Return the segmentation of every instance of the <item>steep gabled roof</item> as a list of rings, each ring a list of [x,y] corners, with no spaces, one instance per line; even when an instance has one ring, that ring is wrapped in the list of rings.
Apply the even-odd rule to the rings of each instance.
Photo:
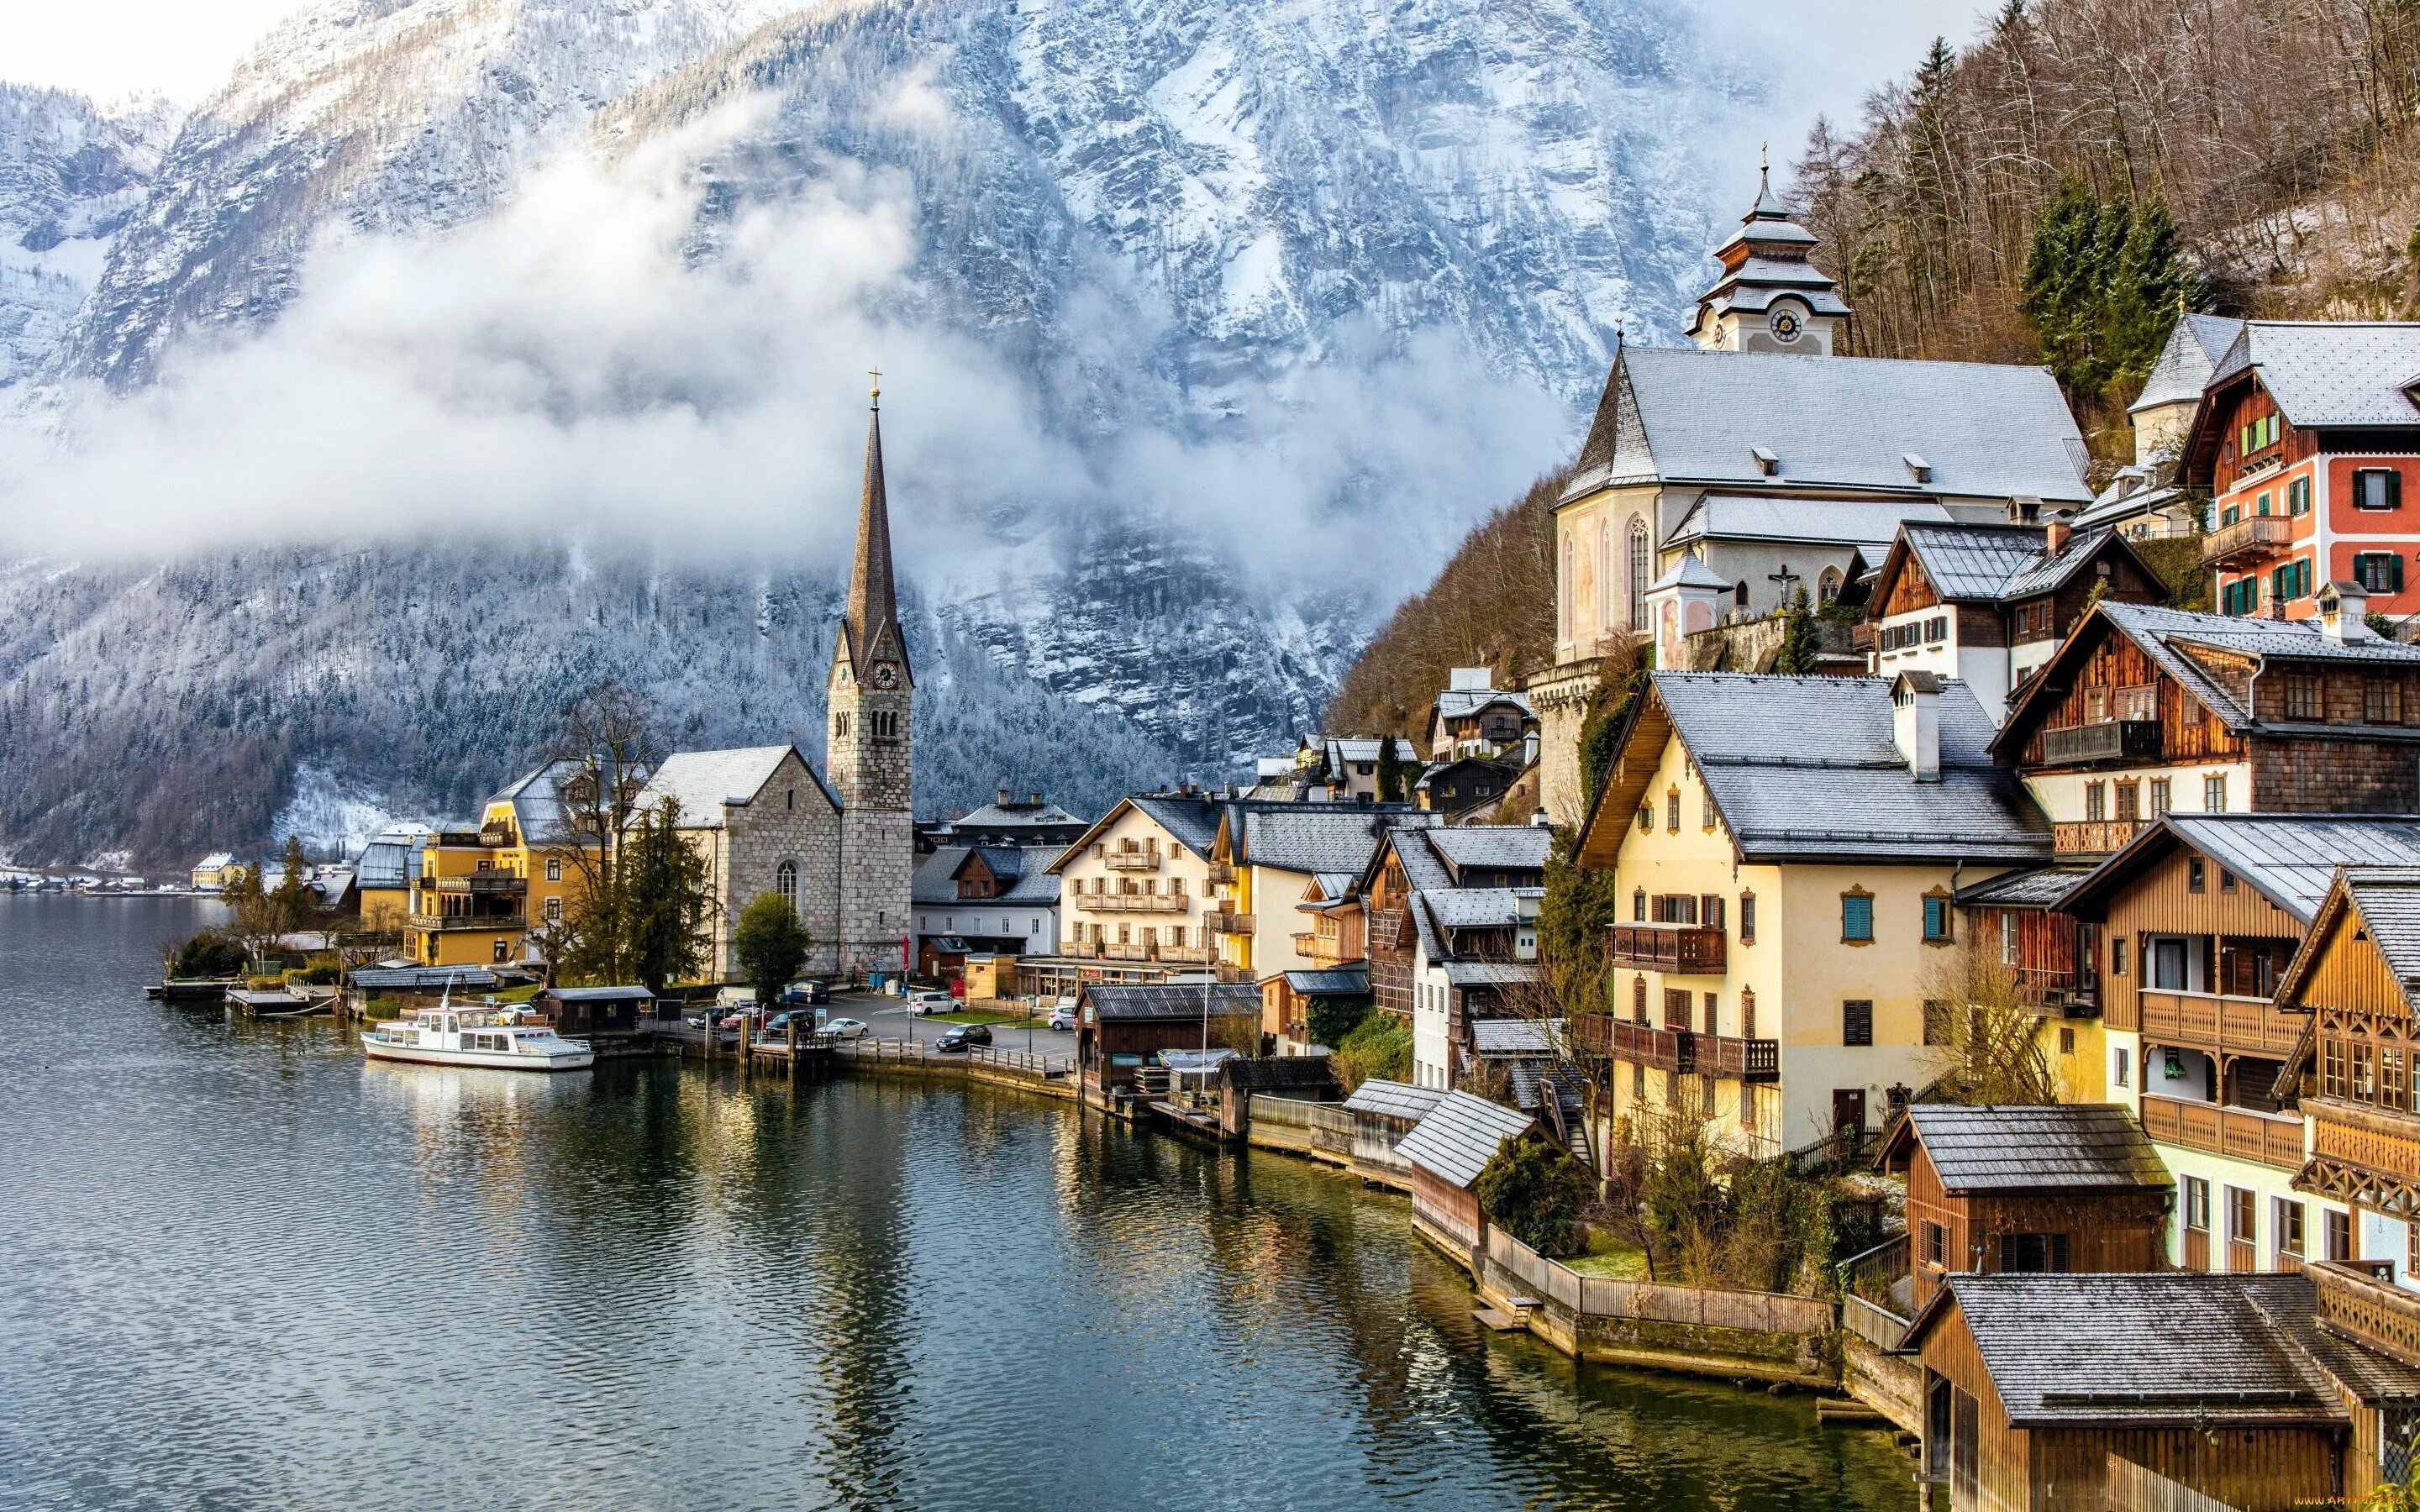
[[[2088,920],[2100,920],[2117,893],[2181,846],[2191,846],[2238,877],[2301,925],[2310,925],[2342,866],[2420,866],[2420,817],[2336,814],[2171,813],[2138,832],[2130,842],[2074,883],[2057,906]]]
[[[2239,318],[2186,313],[2175,325],[2143,388],[2129,410],[2130,414],[2153,407],[2198,401],[2218,363],[2241,333],[2245,322]]]
[[[1884,359],[1745,353],[1626,346],[1621,350],[1564,501],[1619,483],[1659,482],[1771,490],[1779,486],[1984,499],[2024,497],[2081,505],[2088,501],[2084,441],[2053,378],[2042,368]],[[1760,446],[1777,459],[1769,472],[1754,452]],[[1912,455],[1929,464],[1923,477],[1908,462]]]
[[[2245,321],[2211,377],[2212,387],[2252,369],[2288,424],[2300,429],[2420,426],[2420,405],[2409,391],[2420,372],[2420,322],[2253,321]]]
[[[1225,842],[1227,856],[1236,864],[1267,867],[1294,872],[1360,872],[1368,866],[1383,837],[1391,830],[1422,828],[1436,824],[1437,815],[1404,805],[1322,803],[1305,804],[1238,803],[1228,806],[1217,837]]]
[[[1446,1095],[1396,1147],[1397,1153],[1416,1167],[1456,1187],[1468,1189],[1505,1142],[1527,1132],[1535,1121],[1521,1113],[1466,1092],[1453,1091]]]
[[[1610,865],[1671,735],[1679,737],[1697,765],[1739,856],[1754,861],[1853,857],[1881,861],[2026,862],[2049,859],[2050,826],[2011,770],[1995,764],[1988,754],[1993,724],[1962,680],[1945,680],[1938,694],[1940,779],[1918,782],[1897,747],[1890,681],[1880,678],[1657,671],[1620,733],[1616,764],[1582,830],[1581,852],[1592,865]]]
[[[776,774],[784,758],[796,752],[791,745],[677,752],[666,759],[640,794],[638,808],[646,810],[669,795],[677,801],[683,829],[717,829],[724,827],[725,806],[752,804]],[[830,809],[840,807],[801,755],[799,762],[810,786]]]
[[[1222,804],[1206,795],[1161,792],[1131,795],[1118,802],[1061,852],[1047,869],[1055,872],[1076,858],[1125,813],[1137,812],[1153,821],[1177,843],[1202,856],[1209,857],[1220,825]]]
[[[2235,690],[2207,671],[2190,654],[2196,649],[2260,661],[2380,667],[2420,667],[2420,647],[2376,638],[2341,641],[2329,640],[2315,622],[2234,617],[2103,599],[2092,607],[2037,674],[2022,686],[1992,746],[1994,752],[2022,752],[2039,725],[2072,687],[2075,675],[2109,633],[2126,636],[2166,675],[2230,729],[2240,732],[2264,728]],[[2387,738],[2412,738],[2401,728],[2379,731]]]

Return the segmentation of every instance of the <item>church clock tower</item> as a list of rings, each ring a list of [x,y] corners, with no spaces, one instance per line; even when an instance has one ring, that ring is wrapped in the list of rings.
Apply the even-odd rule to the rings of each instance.
[[[1759,194],[1735,233],[1714,253],[1723,271],[1714,285],[1700,296],[1689,334],[1704,349],[1831,356],[1845,343],[1851,313],[1834,280],[1808,260],[1819,239],[1792,220],[1770,189],[1769,165],[1761,164]]]
[[[897,614],[880,435],[877,386],[874,391],[854,563],[845,618],[838,631],[828,683],[827,776],[842,809],[838,954],[843,970],[902,970],[909,930],[913,844],[911,789],[913,676]]]

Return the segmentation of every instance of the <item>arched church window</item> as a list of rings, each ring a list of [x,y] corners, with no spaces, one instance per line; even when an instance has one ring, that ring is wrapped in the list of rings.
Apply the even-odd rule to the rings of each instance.
[[[1651,579],[1651,550],[1647,525],[1642,517],[1634,516],[1629,525],[1627,551],[1628,589],[1627,624],[1635,631],[1643,628],[1647,622],[1646,597]]]
[[[1826,567],[1819,578],[1819,603],[1828,604],[1836,600],[1840,593],[1843,581],[1842,574],[1837,568]]]
[[[796,864],[785,859],[778,865],[776,872],[776,891],[795,911],[797,905],[798,872]]]

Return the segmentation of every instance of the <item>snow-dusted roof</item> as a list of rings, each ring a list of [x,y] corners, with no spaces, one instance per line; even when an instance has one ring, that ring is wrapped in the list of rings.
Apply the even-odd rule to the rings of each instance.
[[[1945,506],[1931,500],[1831,501],[1708,495],[1687,509],[1666,542],[1668,548],[1704,539],[1829,543],[1855,546],[1877,563],[1903,525],[1914,523],[1950,523],[1955,518]]]
[[[713,829],[723,827],[725,805],[752,803],[796,748],[781,746],[679,752],[667,758],[642,792],[637,807],[646,810],[669,795],[677,801],[682,828]],[[818,795],[831,802],[810,768],[807,779]]]
[[[2420,322],[2314,322],[2248,321],[2219,363],[2211,381],[2215,383],[2249,368],[2257,369],[2261,384],[2291,424],[2302,429],[2320,427],[2420,426],[2420,405],[2412,392],[2420,383]]]
[[[2197,401],[2217,365],[2245,325],[2242,319],[2216,316],[2187,314],[2176,323],[2130,413],[2155,407]]]
[[[1564,500],[1619,482],[1698,483],[1755,488],[1840,487],[1913,495],[1990,499],[2022,497],[2081,504],[2091,498],[2083,479],[2089,454],[2055,382],[2043,367],[1625,347],[1618,360]],[[1756,453],[1760,447],[1775,458],[1769,471]],[[1926,461],[1922,476],[1910,463],[1911,455]]]

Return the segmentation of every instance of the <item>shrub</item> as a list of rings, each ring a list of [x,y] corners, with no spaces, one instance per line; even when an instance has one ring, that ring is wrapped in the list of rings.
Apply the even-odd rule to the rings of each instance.
[[[1565,1150],[1544,1139],[1530,1134],[1502,1147],[1474,1182],[1473,1191],[1490,1220],[1540,1254],[1552,1257],[1579,1252],[1585,1245],[1580,1218],[1594,1196],[1594,1183],[1586,1168]]]
[[[772,1003],[802,965],[812,943],[808,930],[799,919],[792,902],[777,892],[765,892],[751,902],[743,912],[733,935],[734,949],[743,973],[753,987],[759,1003]]]
[[[402,1017],[405,1007],[400,1000],[386,996],[372,996],[365,1000],[363,1012],[369,1019],[375,1021],[389,1021]]]
[[[1313,1042],[1334,1048],[1341,1046],[1373,1011],[1373,1005],[1368,997],[1323,997],[1314,999],[1306,1015],[1306,1030]]]
[[[186,940],[172,955],[168,967],[170,976],[181,978],[212,978],[233,976],[241,973],[250,962],[242,943],[218,931],[205,930]]]
[[[288,980],[304,985],[322,986],[334,984],[341,979],[342,969],[338,961],[329,955],[312,958],[302,968],[287,973]]]
[[[1373,1011],[1335,1047],[1332,1067],[1347,1092],[1371,1079],[1408,1080],[1412,1062],[1412,1034],[1408,1025],[1391,1012]]]

